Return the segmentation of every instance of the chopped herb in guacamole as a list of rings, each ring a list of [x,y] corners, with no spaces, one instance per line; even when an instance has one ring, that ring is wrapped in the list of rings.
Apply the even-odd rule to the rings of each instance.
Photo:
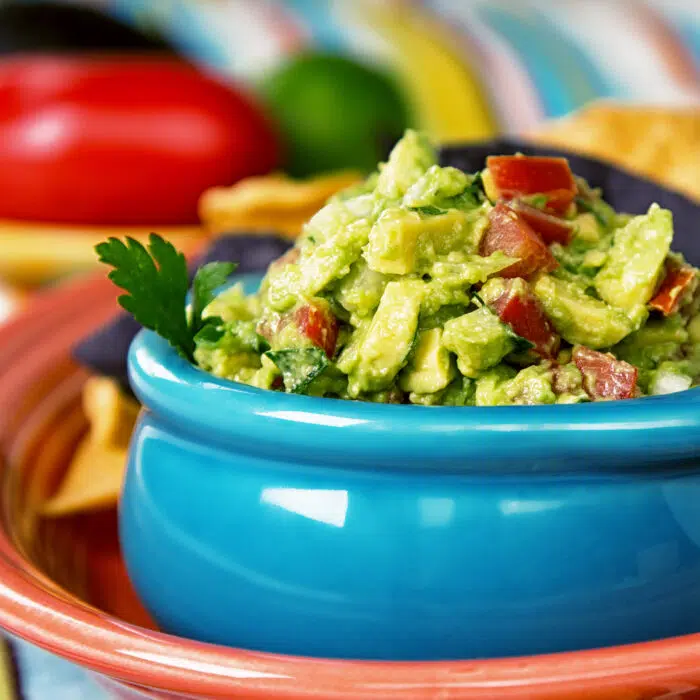
[[[121,302],[141,323],[163,335],[185,357],[213,375],[267,389],[315,396],[388,403],[464,406],[571,403],[632,398],[682,390],[697,385],[700,378],[700,299],[697,270],[672,251],[673,225],[671,212],[652,204],[644,216],[617,214],[589,184],[572,174],[565,158],[492,155],[481,173],[471,174],[438,165],[434,150],[422,135],[410,130],[366,183],[334,197],[308,221],[294,248],[270,266],[257,293],[247,297],[238,283],[214,297],[230,267],[209,267],[195,279],[191,306],[185,310],[186,273],[184,262],[171,245],[154,235],[149,250],[132,240],[126,245],[113,239],[97,247],[104,262],[113,265],[112,280],[127,291]]]

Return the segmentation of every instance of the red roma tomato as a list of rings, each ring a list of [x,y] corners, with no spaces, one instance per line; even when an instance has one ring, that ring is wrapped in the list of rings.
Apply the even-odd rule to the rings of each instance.
[[[516,212],[536,231],[547,245],[554,243],[559,243],[563,245],[567,245],[572,237],[574,228],[571,223],[561,218],[548,213],[518,200],[514,200],[508,204]]]
[[[8,59],[0,62],[0,217],[43,221],[111,225],[184,225],[198,223],[197,202],[202,192],[212,186],[229,185],[246,176],[266,173],[278,164],[278,143],[269,123],[249,98],[178,59],[135,57],[106,58],[38,56]]]
[[[481,242],[480,250],[481,254],[487,256],[499,250],[512,257],[520,260],[500,273],[503,277],[520,277],[527,278],[539,271],[550,271],[557,267],[557,262],[548,248],[537,233],[517,214],[506,204],[506,203],[500,202],[489,212],[490,225]]]
[[[576,346],[573,351],[572,359],[583,376],[583,384],[584,388],[591,398],[616,399],[629,399],[635,397],[638,371],[634,366],[626,362],[615,359],[612,355],[595,351],[583,346]]]
[[[689,266],[677,266],[667,265],[666,270],[666,274],[656,294],[649,303],[650,308],[660,311],[665,315],[669,315],[675,312],[684,294],[692,285],[695,279],[695,271]]]
[[[520,285],[513,281],[509,281],[503,294],[492,302],[490,306],[503,322],[509,325],[516,334],[533,343],[535,352],[546,358],[553,358],[559,349],[560,339],[536,298],[524,281]]]
[[[547,208],[558,213],[566,211],[576,195],[577,188],[567,160],[563,158],[515,155],[517,156],[491,156],[487,158],[487,167],[500,197],[510,199],[522,196],[541,194],[547,196]]]

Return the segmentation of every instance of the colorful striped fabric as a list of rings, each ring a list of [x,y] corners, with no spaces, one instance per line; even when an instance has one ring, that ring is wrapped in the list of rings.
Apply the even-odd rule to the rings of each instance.
[[[700,6],[696,0],[569,0],[560,3],[549,0],[390,0],[278,0],[99,0],[99,4],[130,23],[159,26],[182,51],[225,75],[254,81],[292,53],[313,45],[386,64],[405,77],[404,83],[418,107],[420,118],[438,139],[483,138],[499,131],[514,132],[529,130],[542,119],[561,116],[598,97],[673,105],[700,100]],[[83,671],[25,643],[0,639],[0,700],[105,700],[105,695]]]
[[[300,0],[247,2],[239,0],[162,0],[157,4],[144,0],[103,0],[118,13],[134,22],[155,22],[186,52],[232,76],[253,80],[294,51],[311,45],[383,61],[411,78],[406,82],[435,137],[479,137],[495,131],[524,131],[543,118],[562,116],[598,97],[676,105],[700,99],[700,8],[694,0],[613,0],[552,2],[548,0],[462,0],[456,3],[451,0]],[[455,127],[455,111],[462,116],[461,126]],[[419,48],[414,57],[406,45]],[[439,44],[440,57],[430,42]]]

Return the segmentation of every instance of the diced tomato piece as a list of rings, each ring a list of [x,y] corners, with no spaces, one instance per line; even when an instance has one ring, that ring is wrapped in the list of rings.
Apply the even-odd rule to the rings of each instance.
[[[339,328],[338,321],[332,312],[326,307],[312,302],[299,307],[294,313],[293,320],[303,334],[315,345],[324,350],[329,358],[333,357],[336,346]]]
[[[635,397],[638,372],[637,368],[626,362],[618,360],[611,355],[595,351],[583,346],[576,346],[571,357],[583,376],[583,387],[592,399],[629,399]]]
[[[271,384],[271,388],[277,390],[282,389],[284,386],[284,382],[282,376],[276,376]]]
[[[516,334],[533,343],[535,352],[545,358],[553,358],[559,349],[560,339],[540,305],[538,300],[530,290],[526,283],[517,285],[512,281],[507,283],[507,287],[503,294],[489,305],[503,322],[509,325]]]
[[[499,250],[512,257],[519,258],[518,262],[503,270],[500,274],[504,277],[520,277],[527,278],[537,271],[550,271],[556,268],[558,263],[539,235],[531,228],[529,224],[515,212],[506,203],[500,202],[489,212],[490,225],[481,242],[480,250],[481,254],[487,256]]]
[[[695,271],[689,266],[680,266],[667,263],[665,276],[656,294],[649,303],[650,308],[660,311],[665,315],[670,315],[676,311],[684,294],[691,286],[695,278]]]
[[[526,195],[544,194],[547,198],[547,210],[563,213],[569,207],[577,192],[576,184],[567,160],[563,158],[515,155],[516,156],[489,156],[486,163],[494,185],[500,198],[511,199]]]
[[[573,224],[559,217],[527,204],[519,200],[514,200],[508,204],[517,213],[529,224],[534,231],[538,233],[546,244],[558,243],[565,245],[569,243],[573,234],[574,229]]]

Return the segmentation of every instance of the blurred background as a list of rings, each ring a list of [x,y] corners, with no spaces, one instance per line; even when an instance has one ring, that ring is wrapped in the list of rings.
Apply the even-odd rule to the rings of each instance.
[[[153,229],[187,250],[196,250],[215,234],[279,232],[293,239],[303,222],[330,194],[374,167],[408,125],[426,130],[438,142],[481,141],[504,133],[588,153],[623,165],[700,200],[700,5],[697,0],[177,0],[88,0],[68,2],[0,0],[0,320],[9,318],[43,290],[96,267],[93,245],[109,235],[145,237]],[[19,669],[26,700],[102,698],[78,670],[22,643],[12,646],[16,664],[8,664],[0,640],[0,699],[10,698],[10,669]],[[56,513],[72,504],[56,503]]]
[[[185,247],[223,229],[272,228],[294,235],[297,217],[335,184],[319,181],[319,190],[289,191],[307,202],[271,218],[241,202],[239,191],[201,196],[210,190],[273,172],[300,179],[342,171],[338,186],[375,166],[407,125],[424,129],[439,141],[483,140],[504,133],[542,139],[621,162],[698,197],[700,7],[695,0],[315,0],[0,0],[0,317],[8,316],[31,291],[94,265],[93,243],[110,233],[141,235],[154,228]],[[247,196],[270,202],[271,181],[253,182]]]

